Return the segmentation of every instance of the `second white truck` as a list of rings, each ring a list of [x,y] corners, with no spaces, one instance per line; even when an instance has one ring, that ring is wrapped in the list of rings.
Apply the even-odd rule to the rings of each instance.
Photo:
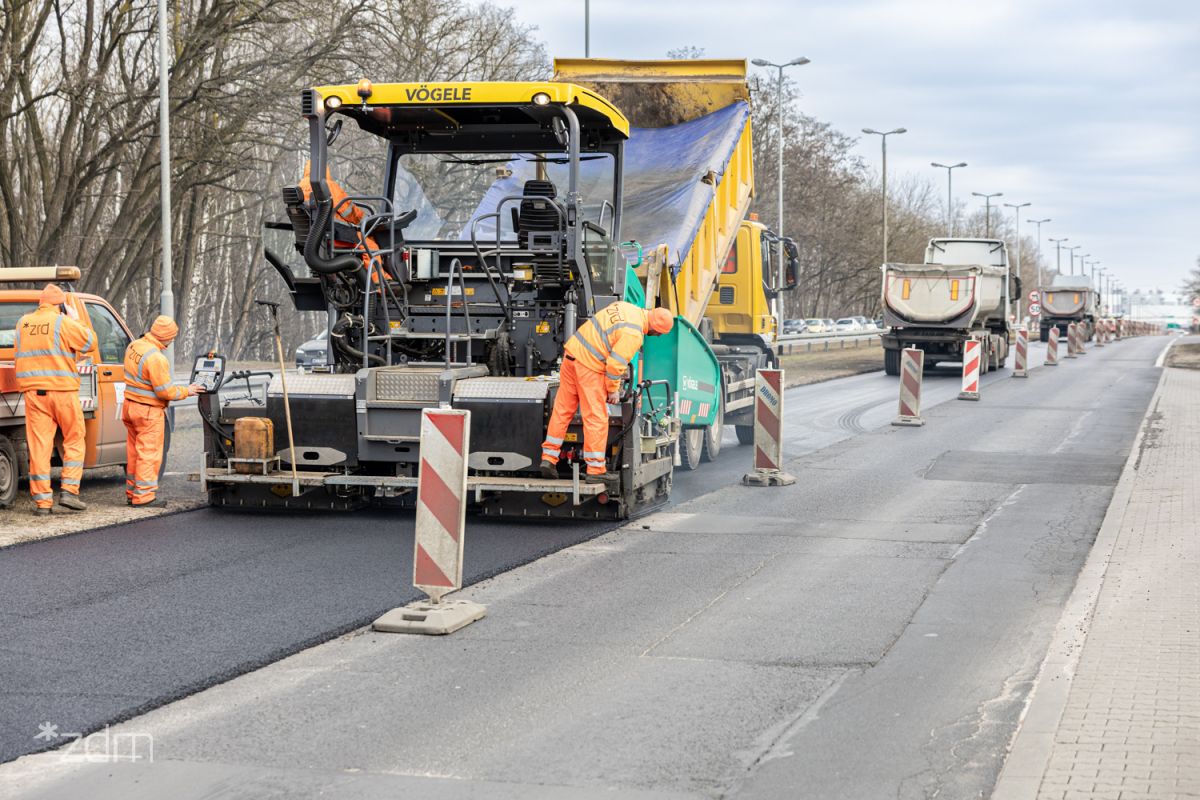
[[[981,365],[981,374],[1004,366],[1009,347],[1007,309],[1010,296],[1008,282],[1010,278],[1006,245],[999,239],[930,239],[923,264],[883,264],[882,303],[886,332],[881,336],[887,375],[899,375],[902,349],[917,348],[924,351],[927,369],[943,361],[961,362],[966,342],[975,338],[983,342],[985,355]]]

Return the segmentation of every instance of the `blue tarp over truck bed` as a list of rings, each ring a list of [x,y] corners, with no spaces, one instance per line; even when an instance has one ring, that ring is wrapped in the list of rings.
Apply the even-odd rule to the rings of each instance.
[[[700,118],[665,128],[632,128],[625,147],[623,216],[620,239],[637,241],[648,249],[666,243],[674,265],[687,255],[713,197],[714,187],[724,173],[751,112],[747,103],[738,102]],[[612,165],[607,156],[581,161],[579,194],[591,203],[587,218],[595,223],[600,217],[599,201],[611,197]],[[508,163],[513,174],[496,182],[482,200],[473,218],[495,211],[500,198],[520,194],[526,180],[535,179],[537,163],[523,158]],[[568,188],[567,165],[550,162],[547,172],[561,196]],[[478,227],[481,241],[495,236],[490,219]],[[512,237],[511,219],[502,219],[506,238]],[[461,236],[470,237],[469,224]],[[703,180],[712,172],[711,183]]]

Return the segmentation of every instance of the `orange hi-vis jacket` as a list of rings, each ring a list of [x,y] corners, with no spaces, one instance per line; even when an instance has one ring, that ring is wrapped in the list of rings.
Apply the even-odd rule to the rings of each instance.
[[[125,400],[164,409],[170,402],[185,399],[188,395],[187,387],[172,386],[171,370],[161,342],[152,334],[148,333],[129,345],[125,353],[124,364]]]
[[[76,363],[77,357],[91,350],[94,343],[92,331],[79,322],[63,314],[54,306],[40,305],[37,310],[23,316],[17,324],[14,346],[15,358],[15,374],[19,391],[80,391],[80,378]]]
[[[602,309],[593,317],[580,327],[564,347],[565,353],[576,361],[580,367],[605,374],[605,387],[610,393],[618,390],[625,370],[642,346],[645,334],[649,326],[648,311],[623,301],[617,301]]]

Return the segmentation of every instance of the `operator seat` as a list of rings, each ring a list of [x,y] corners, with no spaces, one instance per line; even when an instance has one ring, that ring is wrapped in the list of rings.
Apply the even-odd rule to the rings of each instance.
[[[530,234],[537,232],[558,232],[561,226],[561,217],[554,204],[557,193],[554,183],[549,180],[526,180],[522,192],[523,198],[520,202],[519,209],[514,210],[514,226],[520,247],[529,249]]]
[[[308,210],[305,206],[305,200],[303,190],[298,186],[287,186],[282,188],[282,193],[287,215],[291,223],[294,236],[295,246],[298,252],[303,253],[311,225],[311,218]]]

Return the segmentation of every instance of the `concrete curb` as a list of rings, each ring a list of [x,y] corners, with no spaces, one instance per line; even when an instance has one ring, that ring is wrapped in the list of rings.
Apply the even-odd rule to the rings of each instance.
[[[1053,750],[1056,735],[1114,548],[1122,527],[1136,477],[1135,468],[1151,417],[1158,405],[1167,373],[1164,368],[1131,448],[1099,532],[1061,616],[1045,658],[1040,668],[1009,747],[1009,752],[991,795],[992,800],[1032,800],[1036,798]]]

